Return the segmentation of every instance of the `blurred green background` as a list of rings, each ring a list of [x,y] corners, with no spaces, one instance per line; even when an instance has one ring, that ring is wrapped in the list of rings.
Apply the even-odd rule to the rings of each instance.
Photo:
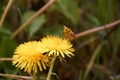
[[[39,40],[43,37],[47,35],[56,35],[63,36],[63,26],[65,25],[72,29],[74,33],[78,33],[89,29],[98,27],[99,26],[107,24],[116,20],[120,19],[120,0],[58,0],[50,7],[43,13],[38,17],[31,23],[21,32],[14,39],[10,39],[11,36],[19,27],[22,24],[27,20],[36,12],[48,2],[48,0],[14,0],[14,2],[11,7],[0,30],[0,58],[9,58],[13,56],[14,50],[19,44],[32,40]],[[80,38],[72,41],[73,44],[76,51],[74,52],[75,56],[71,58],[67,58],[63,63],[58,62],[57,60],[54,67],[54,71],[56,73],[57,77],[54,75],[52,76],[52,80],[84,80],[83,78],[86,71],[87,65],[89,61],[92,61],[91,57],[93,57],[95,53],[99,54],[95,57],[95,61],[87,76],[86,75],[86,80],[120,80],[120,49],[119,51],[120,45],[120,28],[119,26],[114,29],[106,29],[100,32],[96,33],[86,36]],[[12,65],[11,61],[0,61],[0,73],[6,74],[4,73],[27,76],[28,74],[17,68],[16,68]],[[0,19],[6,7],[9,0],[0,0]],[[38,80],[42,77],[46,77],[48,69],[44,71],[39,73],[38,76]],[[13,80],[12,78],[6,77],[0,77],[0,80]],[[21,79],[16,79],[19,80]]]

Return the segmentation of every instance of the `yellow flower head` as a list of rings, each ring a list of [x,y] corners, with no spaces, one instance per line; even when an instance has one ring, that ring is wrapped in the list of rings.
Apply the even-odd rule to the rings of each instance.
[[[48,36],[44,38],[41,40],[42,45],[43,43],[44,49],[47,53],[48,51],[48,56],[52,55],[61,56],[64,58],[66,54],[69,58],[70,57],[75,55],[72,53],[74,50],[72,47],[72,45],[67,39],[63,39],[57,36]]]
[[[41,53],[41,42],[37,41],[39,42],[35,41],[29,41],[31,42],[27,42],[18,46],[14,53],[13,58],[13,65],[17,65],[15,66],[21,68],[19,69],[24,69],[25,72],[27,72],[31,73],[32,71],[36,73],[38,68],[39,69],[40,69],[41,72],[43,69],[46,69],[46,66],[49,66],[49,57],[48,56]]]

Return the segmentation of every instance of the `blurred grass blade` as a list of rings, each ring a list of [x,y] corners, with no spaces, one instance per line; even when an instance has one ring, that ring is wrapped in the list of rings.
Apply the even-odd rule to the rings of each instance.
[[[87,18],[89,21],[90,22],[94,25],[99,26],[101,25],[100,21],[97,19],[98,18],[91,14],[86,14]]]
[[[116,30],[114,34],[115,34],[114,38],[113,39],[114,43],[113,44],[114,53],[112,54],[112,58],[113,64],[115,60],[117,55],[117,52],[119,48],[117,47],[119,47],[120,39],[120,25]]]
[[[88,62],[87,68],[83,76],[83,80],[85,80],[87,76],[90,71],[91,67],[92,69],[92,65],[93,65],[95,60],[97,56],[100,51],[103,44],[102,42],[96,49],[93,54],[91,58],[89,64]]]

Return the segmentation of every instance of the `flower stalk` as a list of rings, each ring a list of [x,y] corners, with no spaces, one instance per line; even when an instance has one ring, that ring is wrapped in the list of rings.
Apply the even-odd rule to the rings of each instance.
[[[34,71],[33,73],[33,80],[37,80],[36,77],[36,73]]]
[[[48,74],[46,80],[50,80],[51,75],[52,73],[53,67],[55,62],[56,56],[55,56],[52,61],[50,66]]]

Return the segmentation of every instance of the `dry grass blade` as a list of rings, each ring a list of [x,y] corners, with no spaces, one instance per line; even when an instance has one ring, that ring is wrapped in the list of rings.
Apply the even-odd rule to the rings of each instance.
[[[9,0],[8,4],[1,18],[0,23],[0,28],[1,28],[6,16],[13,2],[13,0]]]
[[[91,29],[81,32],[77,34],[76,33],[76,38],[77,38],[87,35],[97,32],[102,31],[102,30],[114,27],[119,24],[120,24],[120,20],[117,20],[117,21],[110,23],[106,25],[101,26]]]
[[[0,58],[0,61],[12,61],[12,58]]]
[[[41,14],[51,6],[56,0],[50,0],[46,5],[41,8],[30,18],[19,27],[11,36],[11,39],[15,38],[19,33],[20,32],[29,24]]]
[[[4,74],[0,73],[0,76],[5,77],[7,77],[17,79],[23,79],[32,80],[32,77],[30,76],[21,76],[10,74]]]

